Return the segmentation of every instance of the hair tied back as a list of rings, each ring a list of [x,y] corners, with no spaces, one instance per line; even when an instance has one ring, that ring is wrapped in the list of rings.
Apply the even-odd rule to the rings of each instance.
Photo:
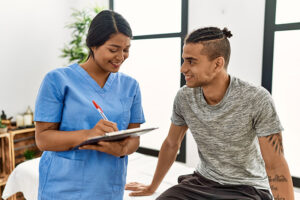
[[[230,31],[225,27],[222,31],[224,35],[228,38],[232,37],[232,35],[231,31]]]

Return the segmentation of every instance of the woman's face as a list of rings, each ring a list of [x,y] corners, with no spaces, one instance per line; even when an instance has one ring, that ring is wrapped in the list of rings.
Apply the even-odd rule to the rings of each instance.
[[[112,35],[110,39],[108,40],[102,45],[98,47],[93,47],[91,48],[94,54],[94,60],[98,67],[105,72],[118,72],[122,63],[127,59],[129,55],[130,41],[131,41],[129,37],[121,33],[117,33]]]

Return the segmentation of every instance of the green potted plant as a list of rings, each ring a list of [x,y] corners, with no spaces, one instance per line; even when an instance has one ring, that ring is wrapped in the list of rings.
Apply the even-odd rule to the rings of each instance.
[[[31,150],[27,150],[24,152],[24,156],[26,160],[29,160],[34,158],[36,153],[35,151]]]
[[[2,120],[0,118],[0,133],[6,133],[7,131],[7,126],[4,124],[2,124]]]
[[[89,26],[94,16],[104,9],[97,6],[95,8],[87,10],[76,10],[75,8],[71,16],[73,17],[74,21],[74,22],[67,25],[66,27],[72,30],[72,37],[71,41],[67,44],[65,46],[62,50],[62,54],[61,57],[67,58],[70,63],[74,62],[81,63],[85,61],[88,57],[89,50],[86,46],[85,41]]]

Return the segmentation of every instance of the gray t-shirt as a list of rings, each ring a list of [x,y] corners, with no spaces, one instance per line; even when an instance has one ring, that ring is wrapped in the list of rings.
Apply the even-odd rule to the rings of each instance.
[[[234,184],[250,185],[260,189],[270,189],[263,159],[260,150],[258,139],[260,137],[280,132],[283,130],[278,117],[276,113],[273,101],[269,92],[262,87],[257,87],[231,76],[229,86],[222,100],[216,105],[208,105],[205,99],[201,88],[190,88],[183,86],[178,92],[175,98],[172,117],[172,123],[179,126],[186,125],[188,126],[197,144],[200,161],[197,167],[197,171],[206,178],[224,184]]]

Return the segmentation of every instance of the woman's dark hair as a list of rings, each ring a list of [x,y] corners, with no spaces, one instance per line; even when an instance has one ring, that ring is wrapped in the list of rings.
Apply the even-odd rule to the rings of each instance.
[[[220,56],[224,58],[225,62],[225,68],[226,70],[229,62],[231,50],[229,40],[226,38],[230,38],[232,35],[230,31],[226,28],[222,30],[216,27],[204,27],[206,28],[201,28],[196,30],[191,33],[185,38],[185,42],[186,44],[191,43],[201,43],[204,47],[201,52],[202,54],[207,55],[210,60],[212,60]]]
[[[86,44],[89,49],[89,56],[94,56],[91,47],[98,47],[102,45],[108,40],[109,40],[112,34],[121,33],[131,38],[132,38],[132,31],[128,22],[119,14],[113,11],[109,10],[104,10],[97,14],[91,22],[88,32],[86,40]]]

